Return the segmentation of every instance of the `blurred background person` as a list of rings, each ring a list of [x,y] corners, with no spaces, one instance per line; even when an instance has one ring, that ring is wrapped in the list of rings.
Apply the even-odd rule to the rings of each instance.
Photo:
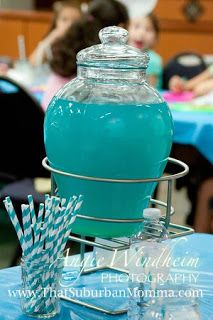
[[[198,75],[189,80],[186,80],[177,75],[174,76],[170,79],[169,84],[169,89],[174,92],[176,93],[180,93],[184,91],[192,91],[192,92],[195,97],[197,96],[201,96],[207,94],[212,91],[213,91],[213,63],[212,65]]]
[[[0,59],[0,75],[7,75],[8,70],[13,67],[13,62],[11,58],[3,56],[1,56]]]
[[[53,7],[54,11],[54,15],[52,23],[49,30],[47,34],[44,38],[38,45],[34,52],[30,55],[29,60],[30,63],[35,66],[38,66],[50,60],[52,56],[51,47],[54,42],[65,34],[65,33],[72,24],[81,18],[81,8],[79,2],[70,0],[63,0],[65,1],[56,2]]]
[[[153,49],[158,40],[160,30],[158,20],[152,13],[144,17],[138,17],[131,20],[129,26],[129,44],[141,50],[147,50],[149,55],[150,59],[146,73],[149,83],[158,89],[161,89],[162,81],[162,74],[163,66],[161,57],[156,53]]]
[[[47,88],[44,94],[42,105],[45,110],[54,95],[62,86],[75,77],[77,68],[76,63],[76,56],[79,51],[87,47],[100,43],[98,34],[101,29],[105,27],[114,25],[123,26],[127,26],[128,22],[128,13],[126,7],[116,0],[94,0],[89,4],[88,11],[84,18],[80,21],[70,26],[65,35],[53,44],[52,49],[53,56],[50,62],[50,67],[52,71],[47,84]]]
[[[125,28],[129,27],[128,26],[129,20],[129,16],[128,11],[125,5],[123,4],[118,0],[94,0],[89,3],[88,10],[88,15],[97,20],[98,20],[101,25],[101,29],[102,28],[109,26],[119,26]]]

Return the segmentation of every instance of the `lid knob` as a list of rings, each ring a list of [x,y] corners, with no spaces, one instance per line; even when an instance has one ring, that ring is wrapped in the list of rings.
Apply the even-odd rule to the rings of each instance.
[[[121,44],[126,44],[128,39],[128,31],[120,27],[114,26],[110,26],[112,27],[107,27],[102,29],[99,33],[99,37],[102,43],[105,44],[110,44],[114,43]]]

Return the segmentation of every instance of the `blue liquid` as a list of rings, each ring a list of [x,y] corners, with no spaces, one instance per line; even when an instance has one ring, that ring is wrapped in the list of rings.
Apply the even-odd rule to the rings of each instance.
[[[171,114],[166,103],[154,104],[123,105],[99,104],[88,104],[73,102],[55,98],[51,103],[47,111],[45,119],[45,143],[47,155],[51,165],[58,169],[81,175],[117,179],[131,179],[154,178],[161,176],[165,167],[171,149],[173,132],[173,124]],[[134,219],[142,217],[142,212],[149,204],[150,198],[157,183],[114,183],[98,182],[76,179],[55,174],[54,176],[58,187],[60,196],[68,198],[74,194],[82,194],[85,198],[79,214],[103,218]],[[109,238],[113,236],[129,236],[138,228],[138,224],[122,223],[94,222],[77,218],[72,231],[84,235],[100,236]]]

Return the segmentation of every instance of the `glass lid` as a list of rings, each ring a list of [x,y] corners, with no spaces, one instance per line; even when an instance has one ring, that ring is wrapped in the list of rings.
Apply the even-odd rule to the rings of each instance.
[[[85,49],[79,52],[77,56],[77,63],[79,66],[83,66],[104,68],[127,69],[143,69],[147,68],[148,63],[149,59],[147,52],[143,51],[143,52],[136,48],[127,45],[128,35],[128,31],[119,27],[114,26],[110,27],[107,27],[99,31],[99,37],[101,41],[101,44],[95,45]]]

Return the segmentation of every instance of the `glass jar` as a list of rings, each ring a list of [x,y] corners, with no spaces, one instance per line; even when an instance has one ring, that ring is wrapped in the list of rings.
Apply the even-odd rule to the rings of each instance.
[[[37,261],[31,260],[27,260],[23,257],[21,261],[22,281],[22,285],[21,306],[22,310],[26,315],[37,318],[49,318],[53,317],[60,312],[60,307],[58,294],[59,286],[63,268],[63,258],[59,259],[54,262],[48,263],[42,260],[42,258]]]
[[[50,102],[45,118],[45,127],[44,131],[46,151],[50,165],[56,169],[82,176],[122,180],[129,179],[157,178],[161,176],[165,168],[172,144],[173,132],[173,122],[169,108],[157,91],[146,82],[146,70],[149,58],[146,53],[127,45],[128,31],[118,27],[107,27],[100,31],[101,44],[82,50],[77,57],[78,72],[77,77],[63,87]],[[54,173],[54,177],[61,197],[69,198],[73,194],[80,194],[84,195],[84,202],[78,214],[99,218],[122,219],[137,219],[142,217],[143,209],[149,206],[150,199],[157,183],[129,183],[96,181],[69,177]],[[132,235],[137,227],[137,223],[123,223],[94,221],[78,218],[73,226],[73,232],[83,235],[98,236],[107,238]]]

